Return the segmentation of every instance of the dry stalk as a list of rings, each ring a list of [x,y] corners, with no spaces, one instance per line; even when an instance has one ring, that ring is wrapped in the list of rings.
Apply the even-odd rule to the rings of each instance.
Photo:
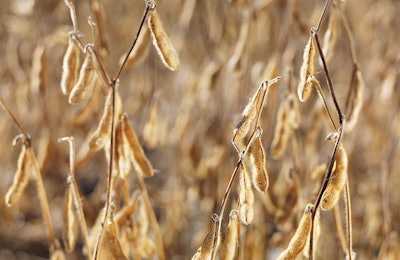
[[[79,194],[79,189],[77,183],[75,179],[75,142],[73,137],[63,137],[58,140],[59,142],[63,142],[67,141],[69,145],[69,152],[70,156],[69,159],[70,169],[68,179],[69,189],[70,189],[74,204],[74,209],[76,214],[78,218],[78,221],[83,238],[83,241],[87,251],[87,258],[90,259],[92,258],[90,245],[89,242],[88,230],[87,227],[84,213],[80,195]]]
[[[352,229],[351,206],[350,191],[348,178],[345,185],[345,199],[346,219],[346,227],[347,237],[346,241],[347,243],[347,252],[346,259],[355,259],[355,252],[353,252],[353,248]]]
[[[11,111],[2,99],[0,99],[0,103],[1,105],[9,115],[23,136],[23,142],[26,147],[26,155],[27,159],[32,165],[34,174],[33,174],[41,207],[41,209],[45,224],[47,233],[47,237],[49,244],[50,252],[52,252],[58,248],[59,248],[59,244],[55,237],[50,212],[49,206],[41,174],[39,166],[37,162],[36,157],[33,150],[31,146],[31,139],[30,135],[26,133],[21,123]]]
[[[96,23],[98,30],[98,34],[100,43],[100,52],[104,57],[108,52],[108,48],[105,36],[103,13],[103,7],[98,0],[91,0],[91,6],[96,22]]]
[[[268,95],[269,87],[273,85],[279,81],[280,76],[269,81],[263,81],[260,86],[256,93],[246,107],[243,113],[243,118],[234,132],[234,136],[232,140],[232,143],[239,155],[239,159],[231,176],[226,189],[221,203],[220,210],[218,215],[218,225],[215,238],[214,239],[214,245],[218,245],[217,241],[221,238],[218,237],[221,231],[223,217],[225,210],[226,205],[234,183],[240,168],[241,168],[244,161],[244,157],[257,136],[258,136],[261,130],[259,126],[259,121],[263,105]],[[254,124],[254,128],[252,132],[248,141],[243,150],[241,150],[237,147],[235,143],[238,133],[241,133],[239,139],[244,137],[249,131],[250,127],[246,126],[244,131],[238,130],[241,129],[248,119],[248,114],[254,114],[257,116],[252,116],[252,120],[255,122],[249,122]],[[216,254],[216,250],[213,250],[211,257],[212,260],[215,259]]]
[[[161,233],[157,220],[155,213],[151,204],[149,195],[146,186],[144,182],[143,176],[139,171],[135,171],[139,186],[142,193],[143,198],[148,216],[150,221],[150,224],[154,233],[156,246],[159,259],[164,260],[165,258],[164,251],[164,247]]]
[[[343,252],[346,252],[346,240],[343,229],[342,222],[340,214],[340,209],[338,205],[336,205],[333,209],[333,215],[336,228],[336,234],[338,238],[341,248]]]
[[[337,136],[333,150],[325,173],[325,177],[320,190],[316,199],[315,204],[314,202],[315,207],[312,213],[312,221],[310,239],[309,255],[310,259],[313,259],[313,243],[314,221],[315,217],[322,199],[324,193],[327,188],[329,181],[331,177],[335,159],[338,148],[341,141],[345,123],[345,118],[343,114],[337,101],[329,71],[326,62],[324,54],[319,40],[318,33],[321,23],[330,3],[330,0],[326,0],[324,8],[319,20],[317,27],[311,29],[311,35],[315,40],[319,55],[321,61],[323,66],[324,72],[327,82],[329,91],[335,106],[339,121],[339,128],[335,131],[337,132]],[[351,258],[351,255],[348,256]]]

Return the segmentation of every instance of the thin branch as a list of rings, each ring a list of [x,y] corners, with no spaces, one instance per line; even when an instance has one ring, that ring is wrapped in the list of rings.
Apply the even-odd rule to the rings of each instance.
[[[123,69],[128,59],[130,54],[135,46],[138,39],[140,35],[140,33],[148,15],[155,7],[154,3],[151,3],[151,1],[146,1],[146,7],[144,11],[140,25],[134,40],[122,63],[117,72],[114,78],[116,80],[118,80]]]
[[[149,195],[144,181],[141,172],[135,170],[136,175],[140,189],[142,192],[143,199],[144,201],[152,229],[154,233],[155,241],[158,254],[158,259],[163,260],[165,259],[164,248],[161,232],[158,224],[156,216],[151,204]]]
[[[335,143],[325,174],[325,178],[324,179],[322,185],[315,202],[314,204],[314,208],[312,212],[312,222],[310,236],[310,243],[309,252],[310,260],[314,259],[313,258],[313,240],[314,220],[317,212],[322,199],[323,194],[325,191],[332,173],[332,171],[334,164],[337,150],[342,138],[344,128],[345,124],[345,118],[343,118],[343,120],[338,131],[338,136]]]
[[[312,28],[311,31],[312,36],[315,38],[319,53],[323,66],[329,90],[331,95],[336,109],[338,114],[339,120],[340,125],[341,125],[343,120],[344,120],[344,116],[341,110],[337,100],[336,97],[333,87],[332,81],[330,75],[325,58],[321,47],[318,35],[318,31],[314,28]]]
[[[92,258],[92,253],[90,247],[88,235],[88,231],[82,204],[81,199],[79,193],[79,189],[75,177],[75,142],[73,136],[69,137],[64,137],[57,140],[60,142],[66,141],[69,143],[69,147],[70,161],[69,159],[70,166],[70,170],[68,179],[68,183],[71,187],[72,194],[74,201],[74,206],[79,222],[84,242],[87,252],[87,258],[90,259]]]
[[[350,48],[350,52],[352,61],[353,64],[357,66],[358,62],[355,45],[355,43],[351,29],[349,23],[345,14],[341,7],[340,6],[338,7],[340,20],[341,21],[346,33],[348,42]]]
[[[311,79],[313,83],[314,83],[318,94],[324,105],[325,110],[327,113],[330,119],[332,126],[333,124],[334,129],[337,129],[336,125],[333,119],[327,104],[326,99],[325,99],[323,94],[322,89],[318,80],[313,76],[311,76]]]
[[[43,182],[43,181],[38,163],[36,157],[32,148],[31,147],[27,147],[27,155],[29,156],[33,166],[35,174],[35,181],[41,208],[43,217],[46,225],[47,234],[47,238],[49,242],[50,248],[52,250],[56,248],[57,248],[58,243],[55,238],[54,231],[51,218],[49,205]]]
[[[17,118],[11,111],[4,101],[0,98],[0,103],[3,108],[9,115],[10,116],[14,123],[22,134],[23,134],[25,139],[24,142],[27,147],[30,147],[30,142],[31,138],[29,134],[27,134],[19,120]]]
[[[350,83],[350,87],[349,85],[348,92],[346,97],[345,106],[345,114],[347,115],[351,112],[349,111],[350,107],[350,101],[354,87],[357,81],[357,70],[358,70],[357,66],[353,66],[351,78]]]
[[[326,13],[330,3],[330,0],[327,0],[325,3],[324,8],[320,17],[316,28],[316,29],[317,34],[319,30],[323,19]]]
[[[351,260],[353,259],[353,255],[352,232],[352,222],[351,215],[352,217],[351,211],[352,213],[351,208],[350,191],[348,177],[346,182],[345,189],[345,201],[346,217],[346,221],[347,245],[347,249],[348,255],[347,259]]]
[[[214,245],[216,245],[219,238],[219,236],[222,226],[222,222],[225,210],[226,205],[230,195],[232,188],[237,176],[239,169],[242,165],[244,157],[252,144],[257,137],[262,133],[262,129],[259,125],[262,109],[269,91],[269,87],[273,85],[279,81],[281,77],[277,77],[273,79],[268,81],[267,80],[262,82],[260,88],[267,88],[264,92],[262,97],[262,101],[260,107],[257,111],[256,119],[254,128],[248,141],[245,146],[244,150],[240,151],[240,149],[236,146],[234,141],[235,137],[231,140],[234,147],[238,153],[239,159],[231,176],[223,197],[221,204],[220,211],[219,215],[217,232],[214,238]],[[215,259],[216,250],[212,250],[211,260]]]
[[[345,252],[346,252],[346,240],[343,229],[342,222],[340,215],[340,209],[337,204],[335,207],[333,208],[333,212],[334,220],[336,228],[336,234],[338,237],[342,251]]]
[[[350,28],[349,23],[345,14],[341,7],[337,7],[339,15],[340,21],[345,30],[350,50],[350,54],[353,66],[351,80],[350,86],[347,95],[345,106],[345,111],[347,115],[349,112],[350,100],[351,94],[355,84],[356,80],[356,75],[359,68],[356,50],[355,45],[355,43],[352,32]]]
[[[96,245],[94,250],[93,259],[97,260],[99,256],[100,251],[100,247],[104,236],[105,228],[105,224],[107,219],[109,215],[112,202],[112,198],[113,176],[114,161],[115,153],[115,102],[116,82],[112,80],[110,87],[110,91],[112,91],[112,101],[111,112],[112,116],[111,125],[110,152],[110,155],[107,182],[106,198],[105,211],[102,222],[103,224],[100,231],[96,241]]]

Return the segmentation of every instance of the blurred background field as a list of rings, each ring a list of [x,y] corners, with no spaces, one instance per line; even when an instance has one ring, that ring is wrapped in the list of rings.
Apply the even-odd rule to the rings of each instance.
[[[273,159],[269,154],[275,127],[278,107],[289,90],[296,91],[304,49],[311,28],[317,24],[325,1],[310,0],[254,1],[158,0],[157,11],[180,57],[181,66],[175,73],[164,67],[150,43],[142,60],[122,72],[119,89],[124,107],[156,172],[155,176],[145,179],[163,236],[167,259],[190,259],[208,231],[212,214],[218,211],[223,194],[237,159],[231,140],[242,110],[262,80],[281,75],[282,79],[272,90],[262,113],[263,143],[267,153],[267,166],[271,185],[269,192],[279,211],[269,212],[260,193],[255,197],[255,220],[243,230],[243,259],[272,259],[286,247],[306,203],[315,199],[315,191],[321,180],[311,180],[310,173],[318,165],[328,160],[332,145],[323,139],[332,130],[314,119],[319,102],[315,91],[308,102],[300,104],[301,124],[291,137],[291,144],[281,159]],[[80,158],[87,135],[95,130],[102,113],[104,99],[100,88],[95,88],[92,98],[76,106],[70,105],[60,89],[61,65],[71,27],[69,12],[63,1],[43,0],[2,0],[0,6],[0,96],[20,119],[25,128],[32,135],[32,143],[41,165],[56,235],[60,240],[62,225],[62,208],[68,170],[68,149],[56,139],[69,135],[75,136],[78,156],[77,179],[82,194],[89,228],[104,204],[107,163],[102,150],[88,160]],[[400,231],[400,177],[400,90],[399,78],[400,64],[400,1],[353,1],[338,1],[347,17],[355,40],[359,66],[365,82],[364,103],[357,125],[352,132],[344,134],[343,143],[349,157],[349,177],[353,214],[354,249],[359,259],[377,259],[384,242],[399,243],[397,235]],[[0,259],[40,259],[48,257],[48,246],[35,187],[31,182],[18,205],[7,207],[3,199],[15,173],[20,148],[11,144],[18,131],[6,113],[0,112],[0,170]],[[97,37],[95,44],[103,54],[107,71],[113,76],[118,69],[120,57],[128,50],[137,30],[145,5],[143,0],[102,0],[106,48],[101,48]],[[339,103],[344,108],[351,77],[352,64],[345,31],[338,23],[336,47],[328,64]],[[318,259],[343,259],[332,213],[321,212],[322,235],[317,250]],[[39,44],[45,46],[47,57],[48,84],[45,91],[31,88],[32,53]],[[82,39],[87,43],[91,41],[91,33],[86,19],[92,15],[89,1],[75,1]],[[242,25],[247,16],[251,22],[241,55],[236,55]],[[67,259],[83,259],[81,240],[75,251],[67,254]],[[315,70],[323,89],[327,90],[322,68],[317,61]],[[298,189],[289,193],[281,191],[292,185],[295,180]],[[326,30],[330,12],[322,23],[321,37]],[[236,207],[236,187],[228,207]],[[92,109],[85,118],[82,112],[91,101]],[[132,176],[132,191],[138,188]]]

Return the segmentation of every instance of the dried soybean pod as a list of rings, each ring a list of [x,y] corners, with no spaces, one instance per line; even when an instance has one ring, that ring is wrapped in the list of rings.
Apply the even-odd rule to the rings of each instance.
[[[105,230],[105,239],[103,239],[103,243],[105,243],[107,248],[110,252],[114,260],[115,259],[128,259],[124,254],[121,244],[121,242],[118,233],[117,228],[111,216],[110,218],[105,225],[106,225]]]
[[[121,119],[120,122],[117,127],[116,130],[115,142],[116,144],[116,157],[118,164],[119,173],[119,177],[123,179],[127,177],[131,170],[131,164],[130,160],[129,153],[130,152],[128,144],[126,143],[126,139],[122,131],[123,123]]]
[[[314,248],[317,248],[321,233],[321,224],[320,215],[321,214],[317,213],[314,220],[313,237],[313,244]],[[309,257],[311,232],[310,233],[307,239],[307,242],[303,250],[303,256],[307,258],[308,259]]]
[[[31,82],[31,84],[32,90],[44,96],[47,88],[48,82],[47,68],[46,51],[44,46],[40,45],[38,45],[35,49],[33,53],[32,61]]]
[[[250,160],[252,167],[251,171],[252,175],[252,181],[254,186],[257,190],[261,192],[265,192],[268,188],[269,184],[268,174],[265,166],[266,164],[266,160],[265,151],[262,144],[261,137],[262,136],[258,136],[252,146],[250,152]]]
[[[229,217],[228,229],[225,241],[225,249],[222,255],[221,259],[226,260],[231,260],[235,257],[239,239],[240,231],[240,225],[238,217],[238,213],[237,210],[232,210]]]
[[[264,80],[259,87],[257,91],[250,99],[248,103],[242,113],[242,118],[241,120],[234,130],[234,135],[232,140],[233,144],[237,147],[240,145],[239,141],[241,141],[245,138],[249,131],[252,125],[257,119],[257,115],[261,112],[262,106],[264,102],[264,98],[267,94],[268,87],[268,83]]]
[[[305,102],[307,100],[311,93],[312,87],[312,82],[308,80],[309,76],[313,75],[315,71],[314,65],[316,52],[315,51],[315,41],[312,35],[311,35],[307,44],[304,50],[303,57],[303,63],[300,70],[300,80],[297,91],[298,97],[301,102]]]
[[[65,195],[64,201],[63,216],[64,220],[63,227],[63,238],[65,247],[68,252],[72,252],[74,249],[76,244],[78,232],[78,224],[74,210],[74,202],[72,193],[71,188],[72,187],[68,186]]]
[[[360,70],[357,70],[356,75],[356,84],[354,89],[355,93],[354,92],[353,107],[351,113],[349,116],[349,120],[346,121],[346,125],[345,130],[348,132],[352,131],[358,121],[358,118],[362,108],[363,104],[363,100],[365,85],[362,75]]]
[[[77,80],[78,74],[78,67],[80,59],[80,51],[78,46],[73,39],[74,38],[70,38],[65,55],[64,55],[62,68],[61,83],[61,89],[63,94],[65,95],[69,95],[75,84]]]
[[[267,81],[267,80],[262,82],[256,92],[250,99],[248,103],[242,113],[242,119],[234,130],[234,134],[232,142],[237,150],[239,145],[238,141],[242,141],[248,133],[252,125],[256,125],[259,118],[261,114],[261,111],[269,92],[269,87],[273,85],[279,81],[281,77],[277,77]]]
[[[331,176],[329,180],[325,191],[322,197],[321,206],[322,210],[330,210],[336,205],[338,201],[344,186],[347,180],[348,160],[346,152],[343,146],[339,145],[335,158],[336,167]]]
[[[254,217],[254,194],[252,188],[251,180],[249,176],[248,177],[247,169],[244,164],[242,164],[242,168],[240,173],[239,186],[239,211],[241,220],[243,224],[247,225],[252,222],[252,221]]]
[[[105,103],[103,114],[100,120],[98,127],[92,136],[90,142],[89,140],[89,145],[90,149],[94,150],[98,150],[104,147],[109,138],[111,134],[112,114],[113,104],[112,99],[113,91],[109,91]],[[115,109],[114,114],[117,119],[121,109],[121,101],[118,93],[115,93]]]
[[[213,254],[215,255],[219,245],[220,239],[219,240],[220,236],[221,235],[217,234],[219,220],[218,219],[218,215],[214,214],[212,218],[212,225],[209,231],[202,244],[201,251],[201,255],[200,259],[205,260],[209,260],[211,259]],[[216,236],[218,236],[218,241],[215,241]]]
[[[291,128],[296,129],[300,126],[301,118],[300,110],[298,100],[296,99],[294,94],[290,93],[289,93],[285,101],[286,103],[287,101],[288,117],[288,122],[291,127]]]
[[[152,10],[148,19],[148,26],[151,32],[151,35],[153,39],[153,43],[161,60],[165,66],[171,70],[176,70],[180,66],[180,62],[179,57],[169,37],[165,31],[158,13],[156,9]]]
[[[30,169],[31,163],[29,157],[26,152],[26,146],[22,144],[22,149],[19,155],[19,156],[17,164],[17,169],[12,184],[8,190],[5,196],[5,202],[7,206],[11,206],[15,204],[20,198],[27,185],[30,178]]]
[[[287,103],[283,101],[279,108],[277,117],[277,121],[273,139],[271,146],[272,154],[273,158],[278,159],[283,155],[286,149],[289,138],[291,131],[291,130],[290,126],[288,122],[289,116],[289,112],[287,108]]]
[[[94,77],[94,69],[92,57],[89,48],[87,48],[86,55],[83,63],[80,69],[79,76],[79,77],[76,83],[70,93],[69,98],[69,103],[72,104],[76,104],[82,101],[85,96],[88,92],[89,89],[92,84],[92,81]]]
[[[147,52],[148,47],[150,40],[151,37],[148,29],[149,28],[144,26],[140,34],[136,43],[135,47],[130,54],[126,62],[125,66],[128,67],[132,66],[139,62],[145,55]],[[121,66],[126,56],[126,53],[121,56],[119,63]]]
[[[312,211],[314,206],[311,204],[307,204],[307,205],[301,218],[297,229],[295,233],[291,239],[288,246],[286,250],[285,250],[280,254],[278,258],[279,260],[288,259],[296,259],[296,258],[301,252],[305,246],[307,241],[307,239],[310,233],[312,222]]]
[[[141,145],[140,144],[136,134],[126,115],[124,115],[123,120],[123,132],[130,147],[131,152],[132,160],[136,169],[140,171],[144,176],[149,177],[153,176],[154,174],[153,168],[150,162],[146,156]]]

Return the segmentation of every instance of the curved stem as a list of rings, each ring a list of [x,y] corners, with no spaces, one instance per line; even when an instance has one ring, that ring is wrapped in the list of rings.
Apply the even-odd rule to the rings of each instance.
[[[26,132],[19,120],[17,118],[11,111],[4,101],[0,98],[0,104],[3,108],[10,116],[14,123],[22,134],[23,134],[25,139],[24,141],[27,142],[29,142],[25,144],[29,147],[30,145],[30,135],[26,133]]]

